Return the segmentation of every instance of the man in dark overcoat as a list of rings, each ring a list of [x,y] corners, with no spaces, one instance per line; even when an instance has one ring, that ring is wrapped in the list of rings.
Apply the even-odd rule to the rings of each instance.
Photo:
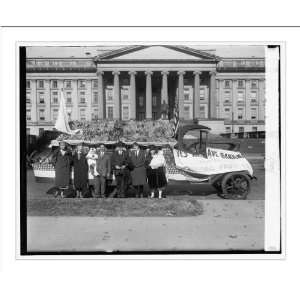
[[[121,198],[125,197],[125,193],[128,187],[129,173],[129,172],[128,168],[130,163],[128,157],[127,153],[124,150],[122,143],[118,143],[116,146],[114,153],[112,155],[112,164],[113,172],[115,176],[116,184],[116,196]]]
[[[94,176],[95,184],[95,196],[98,197],[104,198],[105,197],[106,189],[106,182],[109,177],[110,177],[111,173],[111,160],[110,156],[107,152],[105,147],[102,143],[97,149],[97,153],[98,157],[96,161],[96,174],[98,174]]]
[[[131,175],[132,183],[136,191],[136,197],[143,197],[143,193],[144,187],[147,183],[146,176],[146,171],[147,157],[146,152],[141,149],[137,143],[134,143],[130,152],[129,157],[132,167]]]

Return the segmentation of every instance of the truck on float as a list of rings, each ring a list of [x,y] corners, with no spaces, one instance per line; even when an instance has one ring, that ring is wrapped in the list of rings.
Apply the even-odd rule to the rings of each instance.
[[[171,194],[217,194],[221,197],[231,199],[246,199],[250,190],[251,180],[255,178],[252,167],[248,160],[239,151],[239,143],[232,140],[211,135],[208,127],[197,124],[192,124],[179,127],[174,138],[174,142],[154,142],[148,141],[138,142],[142,148],[146,148],[150,145],[157,145],[161,147],[166,161],[166,175],[168,182],[166,193]],[[53,180],[55,175],[54,167],[51,163],[51,154],[58,144],[56,140],[56,143],[51,143],[52,148],[47,158],[33,163],[32,165],[35,177],[38,182]],[[83,140],[76,140],[66,139],[65,142],[72,148],[81,143],[87,147],[96,147],[98,143]],[[108,151],[113,151],[115,145],[118,141],[105,141],[98,144],[106,144]],[[129,148],[133,141],[122,141],[125,148]],[[89,173],[89,179],[93,180],[93,175]],[[107,183],[110,185],[112,180]]]

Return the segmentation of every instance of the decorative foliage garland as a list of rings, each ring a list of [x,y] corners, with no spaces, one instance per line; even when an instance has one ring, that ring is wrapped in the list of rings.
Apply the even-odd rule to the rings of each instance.
[[[93,142],[119,141],[130,142],[136,141],[137,142],[173,142],[175,141],[173,137],[174,133],[174,121],[164,120],[160,119],[155,121],[150,120],[138,121],[125,121],[97,120],[89,122],[87,121],[74,121],[70,126],[74,129],[80,129],[80,133],[70,136],[62,133],[58,138],[58,140],[79,140]]]

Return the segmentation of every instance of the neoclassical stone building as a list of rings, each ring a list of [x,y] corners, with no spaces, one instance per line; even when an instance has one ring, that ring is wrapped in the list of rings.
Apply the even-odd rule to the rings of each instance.
[[[117,119],[128,120],[159,119],[163,110],[167,110],[168,117],[172,119],[176,106],[180,118],[187,120],[197,119],[199,123],[209,126],[216,132],[234,132],[264,130],[265,95],[265,72],[264,57],[221,57],[216,55],[213,50],[200,50],[185,46],[159,45],[152,46],[138,45],[105,50],[96,55],[87,52],[84,57],[67,56],[63,57],[27,57],[27,91],[26,95],[27,111],[27,133],[39,135],[43,130],[52,130],[58,113],[60,94],[61,89],[63,91],[70,120]]]

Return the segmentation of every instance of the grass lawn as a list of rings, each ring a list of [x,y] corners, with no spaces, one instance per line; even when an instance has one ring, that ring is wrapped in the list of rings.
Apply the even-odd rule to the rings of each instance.
[[[103,199],[87,198],[77,199],[79,198],[66,198],[62,199],[58,198],[50,198],[28,199],[27,204],[27,216],[83,216],[116,217],[143,217],[147,216],[151,217],[158,216],[197,216],[203,214],[203,204],[199,201],[193,198],[178,196],[180,197],[170,197],[162,199],[136,198],[107,198]]]

